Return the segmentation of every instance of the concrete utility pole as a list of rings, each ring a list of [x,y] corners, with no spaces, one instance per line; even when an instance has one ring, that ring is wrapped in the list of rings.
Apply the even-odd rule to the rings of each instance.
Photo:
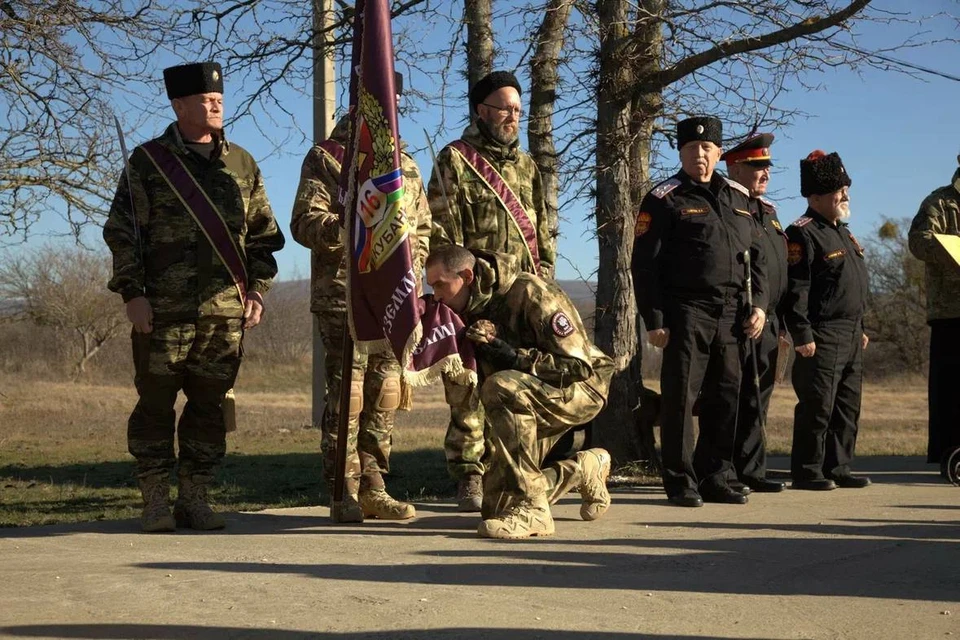
[[[336,74],[333,55],[333,46],[327,43],[333,39],[329,30],[334,21],[333,0],[313,0],[313,22],[314,28],[313,55],[313,139],[315,144],[329,137],[334,127],[334,119],[336,107]],[[314,315],[313,324],[312,392],[312,424],[316,427],[320,426],[324,410],[325,388],[325,368],[324,364],[325,352],[319,329],[319,323]],[[310,293],[312,296],[312,288],[314,264],[311,259],[311,278]]]

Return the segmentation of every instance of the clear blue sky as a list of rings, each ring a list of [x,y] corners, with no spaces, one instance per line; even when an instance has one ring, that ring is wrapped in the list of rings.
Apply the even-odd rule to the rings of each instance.
[[[857,236],[870,236],[884,217],[913,217],[922,198],[934,188],[947,183],[956,167],[960,144],[960,129],[957,115],[960,110],[960,82],[929,76],[919,80],[904,75],[863,68],[859,73],[844,68],[806,77],[809,82],[822,85],[822,91],[810,92],[797,88],[782,96],[779,105],[810,114],[778,132],[773,152],[776,167],[771,180],[770,197],[778,203],[781,220],[788,223],[804,212],[805,202],[799,195],[799,160],[815,148],[839,152],[854,183],[851,190],[852,227]],[[277,140],[272,141],[248,122],[228,130],[229,137],[249,150],[258,159],[266,181],[267,191],[280,225],[288,237],[288,246],[278,255],[282,280],[309,275],[309,253],[288,236],[290,213],[306,144],[276,152]],[[559,243],[558,277],[565,280],[578,277],[571,263],[583,274],[590,274],[596,266],[597,248],[583,204],[566,210]],[[955,63],[960,57],[960,44],[891,54],[916,64],[959,75]],[[441,114],[437,109],[419,115],[419,120],[401,119],[401,133],[414,147],[423,148],[422,128],[436,130]],[[906,29],[869,25],[860,28],[863,48],[881,47],[902,37]],[[287,104],[307,132],[312,118],[308,86],[300,93],[291,92]],[[455,137],[461,129],[464,106],[453,102],[446,108],[447,138]],[[924,0],[910,5],[923,14],[958,10],[950,0]],[[162,130],[166,123],[157,120],[155,132],[144,130],[130,135],[127,145],[134,145]],[[933,25],[933,36],[956,37],[954,23],[947,21]],[[415,154],[427,178],[431,170],[429,153]],[[432,79],[422,74],[406,79],[421,88]],[[228,113],[232,97],[229,70],[226,75]],[[162,67],[177,61],[168,58],[157,62],[157,78]],[[889,1],[880,5],[902,10],[905,3]],[[96,245],[98,232],[88,232],[89,244]],[[664,168],[665,176],[676,169],[676,164]],[[511,66],[511,53],[505,53],[504,62]],[[742,131],[728,131],[727,135],[742,135]],[[42,228],[59,230],[46,222]],[[45,239],[34,238],[29,247]]]

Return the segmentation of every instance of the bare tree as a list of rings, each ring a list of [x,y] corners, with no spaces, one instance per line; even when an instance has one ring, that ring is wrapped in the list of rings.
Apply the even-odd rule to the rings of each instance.
[[[478,81],[493,70],[493,64],[495,53],[495,46],[492,25],[492,0],[464,0],[463,20],[467,29],[466,55],[467,61],[467,88],[471,87]]]
[[[28,320],[40,326],[49,326],[74,336],[77,355],[74,364],[74,380],[85,372],[87,364],[108,341],[129,330],[129,324],[118,296],[105,288],[104,284],[110,277],[113,266],[109,257],[76,247],[65,249],[48,247],[29,255],[11,256],[0,263],[0,300],[4,301],[6,318]]]
[[[0,136],[0,243],[5,236],[12,242],[26,237],[33,223],[50,211],[61,211],[75,234],[90,220],[101,220],[115,188],[120,163],[110,106],[132,91],[144,90],[154,74],[152,55],[166,35],[162,21],[167,12],[161,0],[83,0],[77,2],[62,0],[6,0],[0,4],[0,120],[5,121]]]
[[[652,459],[655,452],[636,446],[653,440],[619,434],[630,422],[625,419],[629,407],[635,406],[639,379],[633,357],[637,353],[636,312],[629,269],[634,232],[634,219],[641,195],[650,187],[655,166],[666,164],[661,149],[673,140],[673,123],[688,114],[711,113],[723,119],[728,130],[748,132],[760,126],[774,128],[789,121],[794,114],[777,108],[775,101],[789,81],[798,81],[809,89],[817,71],[830,67],[868,65],[887,70],[913,71],[889,56],[890,51],[925,44],[922,34],[879,51],[859,47],[854,29],[858,21],[904,22],[908,16],[870,8],[870,0],[775,0],[759,3],[742,0],[714,3],[655,0],[596,0],[595,12],[583,15],[586,22],[595,18],[599,41],[596,83],[580,88],[597,94],[596,208],[599,257],[596,340],[599,346],[614,357],[620,371],[612,384],[607,410],[595,422],[595,432],[617,461]]]
[[[544,10],[542,22],[535,35],[535,52],[530,63],[530,87],[528,133],[528,143],[529,151],[541,172],[542,185],[547,215],[554,235],[558,233],[559,205],[559,183],[557,151],[553,133],[554,127],[553,119],[558,87],[558,68],[564,43],[564,33],[573,5],[573,0],[550,0]]]
[[[910,228],[911,219],[895,220],[887,219],[879,226],[875,236],[865,241],[867,263],[870,280],[865,328],[871,340],[870,349],[866,355],[871,362],[870,370],[874,373],[912,373],[925,374],[929,350],[929,333],[926,326],[926,288],[923,263],[911,254],[905,230]]]

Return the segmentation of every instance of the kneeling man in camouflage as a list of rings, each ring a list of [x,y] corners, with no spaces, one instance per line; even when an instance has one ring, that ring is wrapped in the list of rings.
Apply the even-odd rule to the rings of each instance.
[[[579,452],[574,459],[563,460],[541,469],[546,453],[567,430],[591,420],[604,407],[614,367],[612,360],[589,340],[576,308],[560,287],[533,274],[520,272],[514,256],[469,250],[454,244],[434,248],[426,262],[427,283],[433,288],[435,298],[460,315],[468,327],[467,336],[474,344],[481,376],[480,394],[485,413],[488,463],[483,478],[483,520],[477,532],[483,537],[512,539],[553,535],[555,527],[549,507],[568,491],[577,487],[582,497],[581,518],[594,521],[608,510],[611,498],[605,486],[611,460],[607,450],[596,448]]]

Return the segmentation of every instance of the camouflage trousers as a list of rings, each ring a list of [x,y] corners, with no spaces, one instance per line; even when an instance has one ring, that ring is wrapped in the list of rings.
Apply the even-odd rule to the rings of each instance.
[[[484,471],[484,413],[477,386],[457,384],[444,375],[443,382],[446,402],[450,408],[451,415],[444,441],[444,447],[448,470],[453,478],[459,480],[469,474],[483,475]]]
[[[396,410],[400,397],[400,364],[391,353],[365,355],[355,352],[352,370],[351,413],[348,425],[346,488],[349,493],[356,493],[361,486],[365,489],[385,489],[383,474],[389,473],[389,461]],[[323,476],[329,495],[333,489],[340,408],[343,356],[343,333],[346,327],[346,310],[335,310],[316,314],[325,350],[326,401],[321,424],[321,449],[323,460]]]
[[[556,461],[543,469],[543,462],[553,445],[570,429],[594,418],[604,406],[604,398],[586,383],[575,383],[559,389],[529,374],[508,369],[490,376],[483,382],[480,392],[488,433],[488,464],[483,479],[484,494],[481,515],[485,519],[496,517],[518,501],[545,494],[551,505],[582,481],[576,459]]]
[[[137,461],[137,478],[169,474],[176,462],[174,447],[175,435],[178,443],[181,473],[212,475],[226,452],[225,428],[221,406],[226,392],[233,387],[241,363],[242,322],[241,318],[202,318],[188,322],[170,322],[156,321],[150,334],[132,333],[132,342],[135,379],[139,400],[128,421],[128,449]],[[188,400],[176,424],[175,403],[181,389]]]

